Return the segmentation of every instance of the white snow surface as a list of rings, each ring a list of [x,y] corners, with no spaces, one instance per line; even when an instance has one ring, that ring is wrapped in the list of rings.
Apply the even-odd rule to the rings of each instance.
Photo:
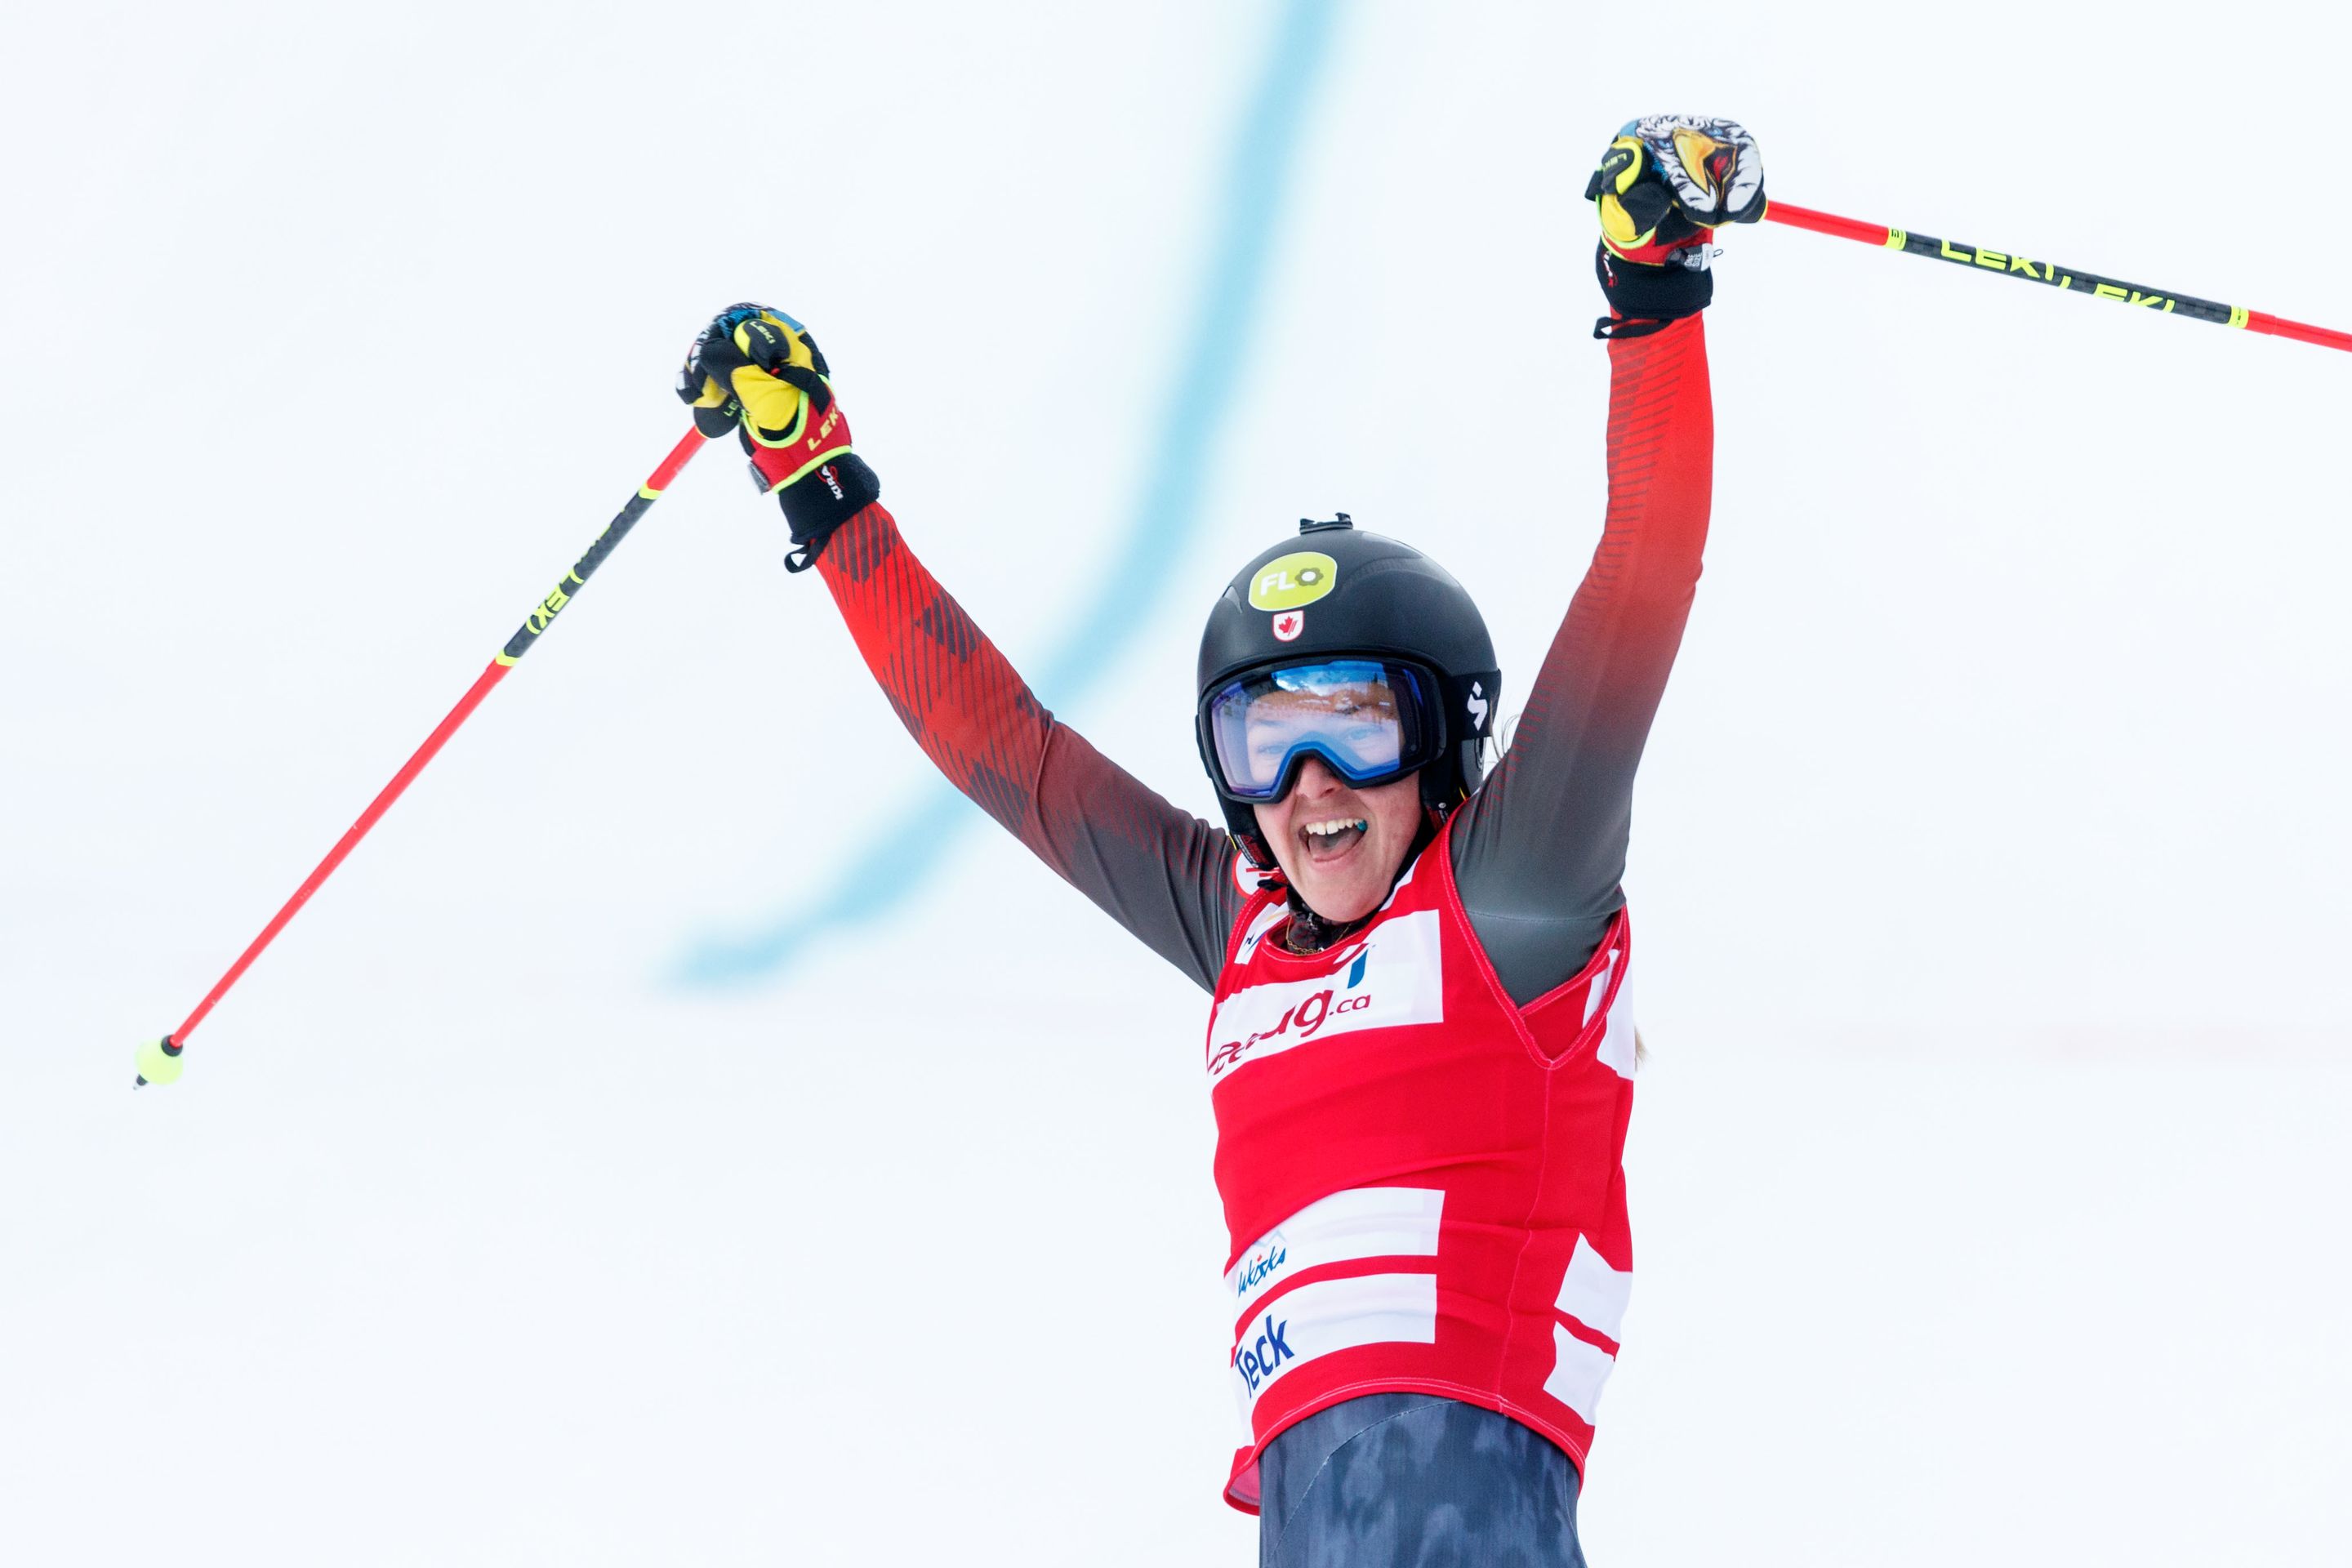
[[[677,436],[676,359],[713,308],[760,296],[810,321],[908,536],[1017,664],[1121,575],[1106,544],[1131,508],[1270,10],[1244,4],[651,9],[614,5],[165,7],[148,0],[12,12],[0,108],[0,432],[9,493],[0,637],[0,1560],[19,1563],[1247,1563],[1255,1525],[1217,1500],[1232,1442],[1199,996],[991,828],[917,909],[756,990],[683,994],[662,978],[686,940],[809,891],[926,770],[730,450],[704,458],[200,1033],[179,1086],[131,1093],[131,1047],[176,1023]],[[2339,1563],[2352,1532],[2352,1351],[2342,1328],[2352,1089],[2344,420],[2352,357],[2096,304],[1776,227],[1729,235],[1709,323],[1719,422],[1716,528],[1699,605],[1644,768],[1629,880],[1648,1063],[1630,1150],[1637,1276],[1582,1512],[1596,1564]],[[2302,198],[2351,38],[2343,14],[2245,4],[2209,48],[2210,11],[1934,12],[1804,4],[1697,16],[1395,3],[1347,6],[1284,231],[1272,300],[1183,583],[1071,721],[1173,799],[1211,809],[1186,725],[1196,620],[1234,565],[1305,515],[1339,509],[1435,552],[1487,606],[1515,707],[1598,533],[1605,392],[1583,178],[1619,121],[1659,109],[1738,115],[1759,134],[1780,197],[2346,328],[2347,213]]]

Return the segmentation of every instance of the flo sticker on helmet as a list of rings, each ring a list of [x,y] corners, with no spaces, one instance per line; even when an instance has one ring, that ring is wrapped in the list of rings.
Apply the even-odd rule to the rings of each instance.
[[[1338,565],[1330,554],[1302,550],[1279,556],[1261,568],[1251,584],[1249,604],[1258,610],[1272,612],[1299,609],[1327,596],[1335,586]]]

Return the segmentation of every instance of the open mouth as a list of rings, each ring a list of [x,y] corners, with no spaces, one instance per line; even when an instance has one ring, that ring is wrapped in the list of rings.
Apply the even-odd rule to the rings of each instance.
[[[1321,864],[1336,860],[1347,855],[1364,837],[1369,826],[1365,818],[1340,817],[1306,823],[1299,830],[1299,836],[1310,862]]]

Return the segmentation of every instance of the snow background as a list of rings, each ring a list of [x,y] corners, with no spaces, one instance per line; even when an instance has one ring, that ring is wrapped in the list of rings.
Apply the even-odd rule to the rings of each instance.
[[[1216,1500],[1232,1441],[1198,995],[993,832],[964,831],[922,900],[759,987],[693,992],[669,980],[685,944],[817,888],[926,771],[728,450],[710,452],[200,1033],[176,1088],[128,1093],[131,1045],[176,1023],[676,437],[675,361],[712,308],[751,293],[810,321],[909,538],[1018,664],[1107,592],[1197,290],[1234,133],[1275,31],[1272,6],[856,6],[740,16],[620,5],[164,6],[147,2],[11,11],[0,110],[0,452],[11,479],[0,657],[0,1556],[19,1563],[1248,1563],[1255,1526]],[[1710,324],[1719,419],[1717,527],[1699,607],[1645,766],[1631,872],[1648,1068],[1630,1152],[1640,1279],[1582,1513],[1595,1563],[2336,1563],[2352,1522],[2352,1352],[2342,1331],[2352,912],[2340,358],[2310,347],[2164,321],[1776,227],[1731,235]],[[1605,385],[1582,180],[1618,121],[1652,108],[1735,113],[1758,132],[1782,197],[2343,326],[2341,205],[2312,195],[2351,24],[2300,7],[2244,5],[2210,47],[2153,14],[1933,14],[1814,5],[1707,15],[1705,48],[1560,7],[1381,4],[1339,11],[1253,340],[1184,572],[1069,719],[1173,798],[1210,809],[1185,721],[1198,616],[1233,566],[1305,513],[1341,509],[1431,548],[1480,596],[1512,677],[1530,672],[1598,532]]]

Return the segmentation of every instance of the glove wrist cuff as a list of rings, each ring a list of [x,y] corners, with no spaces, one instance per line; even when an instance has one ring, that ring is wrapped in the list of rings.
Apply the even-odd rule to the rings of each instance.
[[[1699,313],[1712,301],[1713,270],[1689,268],[1674,258],[1662,265],[1639,264],[1612,256],[1605,243],[1596,247],[1595,271],[1615,321],[1604,320],[1596,326],[1595,335],[1605,338],[1655,331],[1668,322]]]
[[[776,492],[797,549],[787,559],[787,565],[798,572],[813,563],[833,531],[879,497],[879,479],[866,463],[854,452],[845,451],[825,460],[804,476]]]

